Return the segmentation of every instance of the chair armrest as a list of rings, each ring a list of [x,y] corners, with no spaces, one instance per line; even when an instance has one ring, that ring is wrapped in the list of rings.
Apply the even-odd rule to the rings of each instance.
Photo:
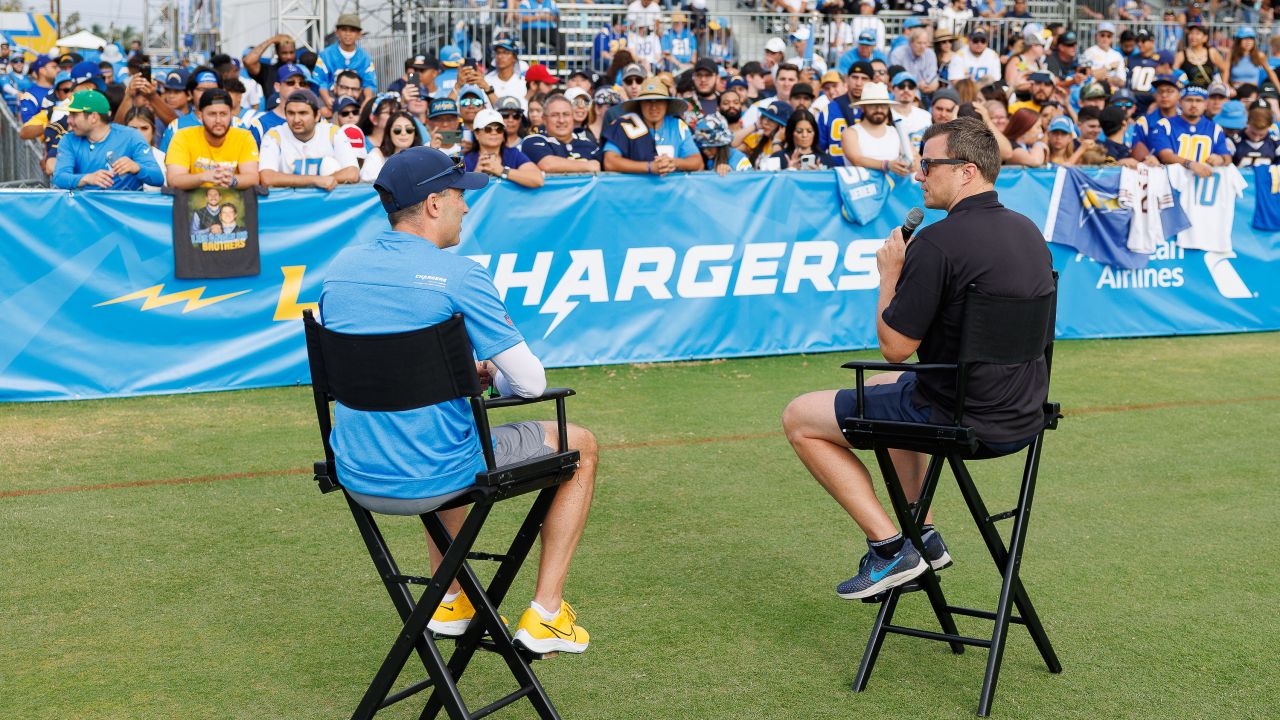
[[[889,370],[922,372],[955,371],[959,369],[957,364],[894,363],[874,361],[850,361],[840,366],[845,369],[866,370]]]
[[[549,388],[541,395],[536,397],[506,396],[501,396],[493,398],[484,398],[485,409],[512,407],[568,397],[576,394],[574,390],[569,388]]]

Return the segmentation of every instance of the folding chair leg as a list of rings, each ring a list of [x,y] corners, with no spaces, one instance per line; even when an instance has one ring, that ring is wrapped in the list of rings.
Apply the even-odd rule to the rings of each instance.
[[[353,720],[363,720],[372,717],[383,704],[412,650],[419,641],[424,643],[431,659],[427,669],[434,686],[434,694],[445,693],[447,698],[444,704],[452,719],[463,720],[468,717],[466,707],[455,682],[448,674],[444,660],[434,642],[424,641],[426,626],[452,581],[459,573],[493,504],[481,502],[474,505],[452,545],[444,553],[443,560],[414,608],[353,716]]]
[[[882,602],[876,618],[873,624],[870,636],[852,686],[853,691],[860,692],[865,690],[869,680],[887,632],[886,627],[891,623],[900,595],[897,588],[893,588]]]
[[[479,580],[465,562],[458,580],[476,607],[478,621],[483,614],[489,621],[473,622],[459,640],[447,666],[454,682],[459,681],[474,654],[478,649],[483,632],[488,629],[496,651],[502,655],[514,677],[529,691],[528,697],[543,720],[560,720],[557,711],[526,660],[514,646],[508,630],[502,623],[497,608],[503,600],[529,553],[554,499],[558,486],[551,486],[540,491],[499,566],[498,570],[487,589],[482,589]],[[445,527],[436,519],[426,527],[433,540],[442,551],[453,544]],[[442,707],[438,693],[433,692],[420,717],[424,720],[434,719]]]

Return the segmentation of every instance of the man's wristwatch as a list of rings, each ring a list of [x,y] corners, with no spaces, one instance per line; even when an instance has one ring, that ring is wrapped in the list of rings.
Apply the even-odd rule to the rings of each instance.
[[[500,175],[500,179],[507,180],[509,177],[509,169],[504,167]]]

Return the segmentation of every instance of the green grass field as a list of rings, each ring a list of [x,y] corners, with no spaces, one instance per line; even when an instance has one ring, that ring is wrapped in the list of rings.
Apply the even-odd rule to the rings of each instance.
[[[339,496],[319,494],[305,470],[320,453],[308,387],[110,401],[0,406],[0,452],[9,476],[0,489],[0,714],[5,718],[336,718],[349,716],[398,629],[398,621]],[[867,693],[848,689],[875,613],[872,606],[836,599],[832,587],[852,573],[864,546],[855,526],[808,476],[779,432],[779,412],[798,393],[852,382],[838,354],[552,371],[551,384],[576,387],[570,418],[594,430],[602,445],[598,493],[567,593],[594,640],[588,654],[542,662],[535,667],[564,718],[966,718],[975,711],[986,653],[978,648],[953,657],[942,644],[897,636],[889,637]],[[1275,718],[1280,701],[1277,455],[1280,334],[1059,343],[1052,394],[1068,416],[1048,437],[1022,576],[1065,665],[1062,675],[1048,675],[1023,629],[1012,627],[994,710],[1000,718]],[[994,607],[998,578],[948,472],[936,499],[937,518],[958,564],[943,573],[943,586],[954,603]],[[462,684],[476,707],[505,693],[511,681],[498,657],[482,653]],[[998,460],[972,466],[992,508],[1012,505],[1018,466]],[[404,567],[422,572],[421,528],[408,519],[383,523]],[[507,539],[523,507],[512,504],[490,521],[488,549]],[[900,603],[899,620],[933,627],[926,601],[913,594]],[[514,619],[531,594],[530,565],[502,609]],[[421,705],[411,700],[378,717],[416,718]],[[990,624],[961,618],[961,630],[986,634]],[[496,717],[534,717],[523,702]]]

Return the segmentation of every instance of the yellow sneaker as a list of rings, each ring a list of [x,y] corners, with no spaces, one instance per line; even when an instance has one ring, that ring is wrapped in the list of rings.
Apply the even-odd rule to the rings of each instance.
[[[554,652],[581,653],[585,651],[589,643],[589,633],[576,623],[576,614],[567,602],[562,602],[558,613],[552,621],[544,621],[539,612],[531,607],[525,610],[521,617],[513,640],[533,653],[544,654]]]
[[[465,593],[460,593],[452,602],[442,602],[437,608],[428,624],[428,629],[438,636],[447,637],[458,637],[464,634],[475,614],[475,608]],[[504,617],[500,616],[504,625],[509,621]]]

